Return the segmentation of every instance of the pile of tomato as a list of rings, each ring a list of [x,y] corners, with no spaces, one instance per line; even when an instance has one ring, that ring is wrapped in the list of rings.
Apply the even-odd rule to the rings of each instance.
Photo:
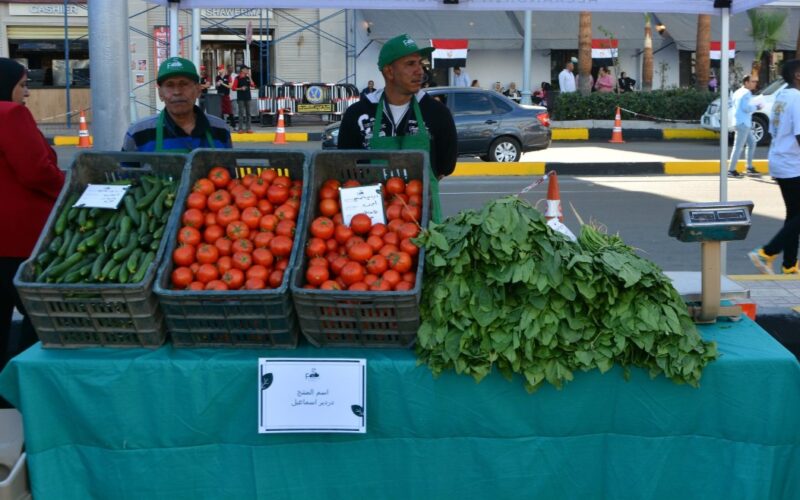
[[[309,238],[305,247],[308,264],[305,270],[305,288],[332,290],[375,291],[401,291],[414,289],[419,248],[411,241],[419,234],[422,211],[422,181],[410,180],[407,184],[402,178],[392,177],[386,181],[382,191],[387,224],[373,223],[369,216],[362,213],[352,217],[349,226],[344,224],[339,202],[339,188],[359,186],[359,181],[349,180],[342,184],[336,179],[326,180],[319,189],[317,216],[309,226]]]
[[[248,174],[238,179],[232,179],[228,168],[216,166],[209,171],[207,176],[196,181],[187,199],[177,237],[178,244],[172,256],[175,267],[171,275],[173,288],[196,290],[255,290],[279,287],[283,281],[293,247],[297,218],[300,208],[302,181],[283,176],[270,169],[263,170],[260,175]]]

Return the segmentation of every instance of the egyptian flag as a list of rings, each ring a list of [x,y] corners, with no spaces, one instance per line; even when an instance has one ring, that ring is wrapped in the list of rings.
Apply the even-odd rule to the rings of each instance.
[[[441,40],[432,39],[431,44],[435,49],[432,54],[432,63],[434,68],[466,67],[466,63],[468,48],[468,40],[464,39],[454,40],[455,39]]]
[[[716,60],[720,60],[722,56],[721,47],[721,41],[710,41],[710,59]],[[729,41],[729,49],[728,53],[729,59],[735,59],[735,41]]]
[[[592,62],[594,67],[605,66],[613,66],[613,59],[618,56],[618,39],[592,39]]]

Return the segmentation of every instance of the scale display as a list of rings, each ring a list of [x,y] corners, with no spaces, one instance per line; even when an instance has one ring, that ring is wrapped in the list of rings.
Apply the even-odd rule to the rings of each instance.
[[[729,202],[683,203],[676,205],[669,230],[669,235],[685,242],[723,241],[744,240],[750,228],[753,205],[751,201]]]

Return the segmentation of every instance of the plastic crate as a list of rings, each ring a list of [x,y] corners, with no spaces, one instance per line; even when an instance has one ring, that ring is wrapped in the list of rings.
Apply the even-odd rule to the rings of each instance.
[[[175,347],[218,347],[293,348],[297,345],[299,329],[289,290],[289,277],[301,248],[296,238],[282,285],[276,289],[262,290],[202,291],[176,290],[171,289],[171,276],[174,266],[171,256],[177,244],[177,225],[168,237],[167,256],[161,264],[154,287],[166,319],[168,329]],[[225,166],[230,170],[232,178],[239,178],[249,173],[258,173],[264,169],[274,169],[294,180],[307,180],[308,156],[305,152],[284,150],[225,150],[197,149],[188,158],[187,182],[175,202],[181,213],[192,186],[215,166]],[[296,232],[304,231],[302,224],[306,203],[306,187],[298,213]]]
[[[180,180],[178,188],[180,192],[186,156],[180,154],[103,152],[84,152],[76,157],[66,179],[65,186],[56,202],[30,259],[21,265],[15,277],[14,282],[28,315],[44,348],[114,347],[157,347],[164,343],[166,334],[164,321],[152,288],[158,264],[164,253],[167,238],[162,238],[155,260],[140,283],[118,284],[56,284],[35,282],[34,260],[50,243],[55,236],[53,226],[68,198],[73,192],[82,192],[89,183],[97,184],[122,179],[132,179],[151,174]],[[178,211],[173,209],[168,219],[165,235],[177,223]]]
[[[409,348],[415,343],[420,321],[419,304],[421,292],[424,252],[421,248],[419,255],[414,289],[407,291],[372,292],[333,291],[304,288],[307,256],[303,253],[293,274],[291,290],[304,336],[315,346]],[[311,221],[318,216],[318,192],[325,180],[333,178],[343,182],[354,179],[364,184],[383,182],[394,175],[407,181],[415,179],[423,181],[423,205],[421,225],[426,228],[429,215],[428,155],[421,151],[394,152],[368,151],[322,151],[312,156],[311,177],[308,189],[308,209],[305,215],[304,228],[310,227]],[[304,249],[309,236],[305,229],[299,247]]]

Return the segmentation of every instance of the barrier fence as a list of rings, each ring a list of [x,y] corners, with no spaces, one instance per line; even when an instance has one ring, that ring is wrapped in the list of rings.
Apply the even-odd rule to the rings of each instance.
[[[289,125],[293,116],[308,115],[327,115],[330,121],[339,121],[348,107],[359,100],[359,91],[354,85],[348,84],[316,83],[301,82],[303,83],[276,83],[263,87],[263,97],[258,98],[258,110],[262,124],[271,125],[277,119],[278,110],[282,109]]]

